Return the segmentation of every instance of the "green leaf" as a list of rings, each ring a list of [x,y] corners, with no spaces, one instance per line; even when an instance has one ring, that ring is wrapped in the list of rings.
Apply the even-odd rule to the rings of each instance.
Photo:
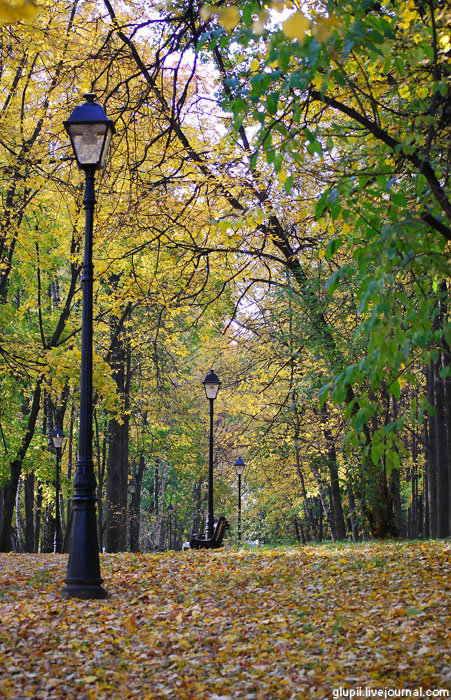
[[[397,379],[393,381],[388,385],[388,393],[392,395],[397,399],[401,398],[400,397],[400,385],[398,380]]]
[[[340,237],[336,237],[330,241],[326,249],[325,256],[328,261],[332,259],[332,258],[339,249],[343,243],[343,239]]]

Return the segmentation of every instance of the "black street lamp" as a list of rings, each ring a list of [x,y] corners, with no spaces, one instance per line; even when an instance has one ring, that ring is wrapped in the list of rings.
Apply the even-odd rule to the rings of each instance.
[[[238,477],[238,542],[241,543],[241,478],[244,471],[245,465],[244,461],[239,457],[235,463],[235,470]]]
[[[171,502],[167,507],[167,509],[169,517],[169,549],[172,550],[172,520],[173,506]]]
[[[134,477],[132,476],[128,484],[128,490],[132,497],[136,492],[137,487],[137,483]]]
[[[85,172],[85,190],[83,203],[85,210],[85,230],[84,257],[81,277],[83,298],[80,403],[79,456],[76,467],[72,505],[73,516],[69,549],[66,584],[63,592],[67,596],[84,599],[96,599],[105,598],[107,594],[101,585],[99,550],[96,517],[96,481],[92,456],[92,355],[93,333],[93,275],[92,252],[93,222],[95,201],[94,180],[96,170],[104,167],[114,128],[113,122],[107,118],[103,108],[94,102],[94,94],[87,94],[85,104],[76,107],[64,125],[70,137],[78,167]]]
[[[203,382],[207,398],[209,399],[210,405],[210,429],[209,452],[208,492],[207,505],[206,539],[211,539],[214,534],[214,522],[213,499],[213,403],[218,393],[221,383],[217,375],[216,375],[212,368],[206,377]]]
[[[55,508],[55,522],[54,545],[54,553],[61,553],[62,549],[62,537],[60,511],[60,469],[62,445],[65,436],[63,432],[60,428],[56,428],[52,431],[51,435],[55,449],[56,455],[56,467],[55,490],[56,503]]]

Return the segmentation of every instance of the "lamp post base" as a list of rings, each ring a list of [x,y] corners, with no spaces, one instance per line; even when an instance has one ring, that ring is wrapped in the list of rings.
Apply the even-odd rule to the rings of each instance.
[[[73,514],[67,571],[65,581],[66,585],[62,592],[64,596],[85,599],[102,599],[107,597],[107,593],[101,585],[103,581],[100,574],[99,550],[96,523],[95,498],[90,497],[86,498],[75,496],[72,502]]]
[[[76,580],[65,579],[66,586],[63,589],[62,593],[64,597],[69,597],[81,599],[104,599],[108,596],[106,590],[100,585],[102,580]]]

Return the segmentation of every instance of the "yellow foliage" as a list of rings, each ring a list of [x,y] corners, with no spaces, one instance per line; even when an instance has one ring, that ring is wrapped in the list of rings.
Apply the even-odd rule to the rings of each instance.
[[[291,39],[297,39],[301,41],[304,39],[305,33],[310,29],[311,21],[300,12],[296,12],[283,23],[283,31],[286,36]]]
[[[413,23],[417,21],[418,17],[418,13],[413,0],[409,0],[403,7],[401,6],[399,10],[399,18],[400,16],[399,26],[403,29],[407,28]]]
[[[219,15],[219,21],[222,26],[229,31],[230,31],[238,25],[240,19],[239,10],[235,7],[228,7],[226,8],[221,8]]]
[[[227,30],[230,31],[238,25],[240,18],[239,12],[237,8],[233,6],[224,8],[216,5],[209,7],[202,7],[200,10],[201,19],[208,20],[213,15],[217,15],[219,23]]]
[[[12,2],[9,0],[0,0],[0,26],[2,26],[15,23],[21,20],[31,22],[38,12],[38,8],[34,0],[23,0],[23,2],[18,3]]]
[[[324,18],[317,16],[316,21],[312,24],[311,31],[312,35],[316,37],[320,42],[327,40],[331,33],[333,28],[337,25],[337,20],[333,17]]]

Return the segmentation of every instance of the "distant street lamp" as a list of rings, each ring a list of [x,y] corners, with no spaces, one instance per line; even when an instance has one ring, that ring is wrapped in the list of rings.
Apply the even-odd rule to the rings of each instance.
[[[96,481],[92,456],[92,352],[93,330],[93,275],[92,252],[93,223],[95,200],[94,180],[96,170],[105,167],[108,150],[115,129],[112,121],[108,119],[102,107],[94,101],[94,94],[85,95],[87,101],[74,109],[68,120],[64,124],[70,138],[78,167],[85,172],[85,190],[83,203],[85,210],[85,229],[84,258],[81,277],[83,298],[82,325],[79,448],[79,454],[74,481],[73,516],[69,550],[65,595],[83,599],[98,599],[106,597],[106,592],[101,585],[99,550],[96,517]]]
[[[245,465],[244,461],[239,457],[235,463],[235,470],[238,477],[238,542],[241,543],[241,478],[244,471]]]
[[[172,550],[172,520],[173,506],[171,502],[167,507],[167,509],[169,517],[169,549]]]
[[[210,405],[210,428],[209,451],[208,493],[207,504],[206,539],[212,539],[214,532],[213,490],[213,404],[222,383],[212,369],[206,377],[203,382],[207,398],[209,399]]]
[[[137,486],[137,483],[133,475],[128,484],[128,490],[132,497],[136,492]]]
[[[65,436],[61,428],[56,428],[52,431],[51,435],[55,449],[56,455],[56,467],[55,490],[55,496],[56,500],[55,509],[55,522],[54,545],[54,553],[61,553],[62,549],[62,537],[60,511],[60,469],[62,445]]]

